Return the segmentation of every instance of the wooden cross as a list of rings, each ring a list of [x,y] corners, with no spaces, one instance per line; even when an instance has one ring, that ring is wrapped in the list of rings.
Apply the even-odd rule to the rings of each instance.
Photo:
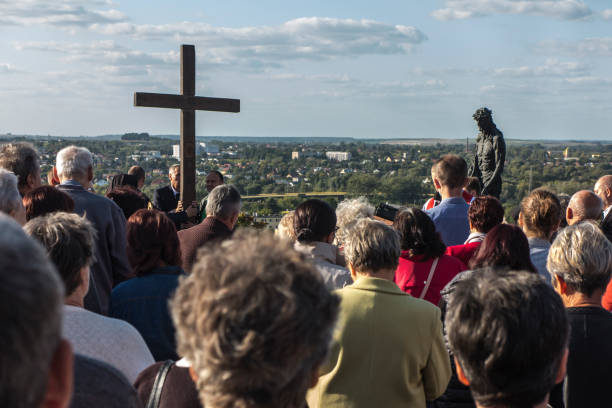
[[[181,95],[167,94],[134,92],[134,106],[177,109],[181,109],[180,124],[180,198],[186,207],[196,199],[196,161],[195,110],[239,113],[240,109],[240,99],[234,99],[203,97],[195,96],[195,49],[193,45],[181,45],[180,86]]]

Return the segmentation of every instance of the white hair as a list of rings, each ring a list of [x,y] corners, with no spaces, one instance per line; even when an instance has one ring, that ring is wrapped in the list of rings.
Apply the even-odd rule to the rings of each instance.
[[[373,218],[375,209],[373,205],[371,205],[365,197],[362,196],[355,199],[350,199],[344,200],[338,204],[336,211],[337,223],[338,230],[336,232],[336,243],[341,246],[346,240],[348,231],[359,219],[366,218]]]
[[[563,279],[571,288],[589,296],[597,289],[605,289],[612,273],[612,245],[601,231],[595,222],[588,220],[565,228],[558,234],[549,251],[547,262],[547,269],[552,273]]]
[[[93,167],[93,158],[91,152],[86,148],[72,145],[61,150],[57,153],[56,162],[56,167],[58,175],[61,179],[72,179],[87,176],[89,167]]]
[[[17,176],[13,173],[5,169],[0,169],[0,211],[9,214],[18,209],[21,205],[21,197],[18,188],[18,183]]]
[[[216,187],[210,192],[207,199],[206,212],[207,215],[224,219],[227,219],[236,213],[240,211],[241,205],[241,197],[239,192],[235,186],[231,185],[227,185],[223,184]]]
[[[2,321],[2,351],[0,355],[0,385],[0,400],[3,406],[30,408],[41,406],[45,391],[52,358],[61,338],[61,325],[64,290],[58,274],[49,260],[42,246],[26,235],[20,226],[9,217],[0,213],[0,321]]]
[[[399,234],[391,227],[381,222],[367,218],[360,218],[349,231],[344,248],[346,259],[358,272],[372,274],[384,269],[393,269],[397,268],[401,251]]]

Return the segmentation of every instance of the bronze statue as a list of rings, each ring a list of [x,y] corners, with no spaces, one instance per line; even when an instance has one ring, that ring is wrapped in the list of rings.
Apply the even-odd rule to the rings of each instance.
[[[506,148],[502,132],[496,126],[492,119],[492,111],[485,107],[479,109],[474,113],[473,118],[477,123],[480,131],[476,140],[476,150],[472,166],[468,175],[479,178],[482,187],[481,194],[494,196],[499,198],[501,193],[502,181],[501,177],[504,167]]]

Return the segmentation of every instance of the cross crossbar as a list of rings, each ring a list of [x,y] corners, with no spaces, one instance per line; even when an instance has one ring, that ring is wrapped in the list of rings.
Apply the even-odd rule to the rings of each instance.
[[[225,112],[237,113],[240,112],[240,99],[216,98],[210,97],[188,96],[173,94],[164,94],[156,93],[136,92],[134,95],[134,106],[141,107],[149,107],[194,110]]]

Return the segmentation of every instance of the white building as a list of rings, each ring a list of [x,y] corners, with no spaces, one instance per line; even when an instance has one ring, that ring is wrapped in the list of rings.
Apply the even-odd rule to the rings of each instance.
[[[351,159],[351,153],[349,152],[329,151],[327,152],[326,153],[326,157],[331,160],[342,161],[347,161]]]
[[[173,152],[172,157],[178,159],[180,159],[180,145],[173,145],[172,148],[173,148]]]
[[[221,151],[218,145],[211,144],[203,142],[200,142],[197,147],[197,154],[201,154],[201,152],[205,152],[208,154],[217,154]]]

